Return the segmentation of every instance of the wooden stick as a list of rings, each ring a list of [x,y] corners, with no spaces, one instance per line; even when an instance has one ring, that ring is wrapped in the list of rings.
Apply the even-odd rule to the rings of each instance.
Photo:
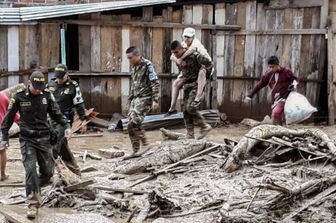
[[[259,184],[257,187],[266,189],[273,190],[284,193],[285,194],[291,194],[291,191],[286,188],[273,184]]]
[[[101,137],[104,135],[101,133],[96,133],[94,134],[77,134],[72,136],[72,138],[81,138],[96,137]]]
[[[136,182],[131,185],[130,186],[130,187],[134,187],[134,186],[151,179],[155,178],[156,176],[166,172],[166,171],[179,165],[190,159],[206,154],[211,152],[217,149],[221,145],[216,145],[209,148],[192,155],[183,159],[164,168],[160,170],[156,171],[150,176],[148,176]]]
[[[128,218],[126,222],[129,223],[130,223],[133,218],[135,214],[138,210],[138,208],[135,208],[132,212]]]
[[[136,190],[121,188],[116,188],[105,186],[93,186],[93,188],[100,190],[111,191],[116,192],[129,193],[138,194],[140,195],[148,193],[148,192]]]
[[[329,195],[335,192],[336,190],[336,185],[333,185],[326,190],[320,193],[312,199],[308,200],[303,206],[291,213],[291,214],[281,221],[281,222],[286,223],[286,222],[290,222],[290,220],[298,214],[306,209],[310,206],[314,205],[316,203],[320,200]]]
[[[222,206],[223,205],[220,205],[206,209],[202,210],[194,211],[183,213],[172,215],[164,215],[160,217],[168,218],[183,217],[183,216],[192,215],[205,212],[217,210],[221,208]]]
[[[0,184],[0,188],[7,187],[25,187],[25,184],[24,183],[20,183],[18,184]]]
[[[87,154],[88,153],[86,149],[83,155],[83,161],[85,164],[86,160]]]
[[[262,188],[259,187],[254,194],[246,209],[246,211],[249,211],[251,205],[256,196],[260,190]]]

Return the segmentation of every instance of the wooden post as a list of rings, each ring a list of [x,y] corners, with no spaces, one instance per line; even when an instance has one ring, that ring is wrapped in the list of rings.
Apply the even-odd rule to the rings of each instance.
[[[327,35],[328,39],[327,43],[328,55],[328,109],[329,117],[328,121],[329,125],[334,125],[335,121],[335,116],[334,111],[335,113],[334,104],[334,96],[333,69],[333,36],[331,23],[330,26],[328,28],[328,33]]]
[[[217,92],[218,87],[217,78],[217,72],[215,68],[217,67],[217,54],[216,56],[217,48],[217,35],[216,31],[212,31],[211,33],[212,45],[212,55],[214,71],[212,75],[211,88],[211,97],[210,108],[215,109],[219,108],[218,107]]]

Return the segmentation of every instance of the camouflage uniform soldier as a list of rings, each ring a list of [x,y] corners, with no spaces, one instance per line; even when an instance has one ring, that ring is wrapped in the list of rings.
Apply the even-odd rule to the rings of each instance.
[[[134,47],[131,47],[126,50],[127,57],[131,65],[133,66],[131,76],[132,79],[131,94],[129,98],[130,102],[128,130],[129,135],[134,153],[138,152],[140,148],[140,141],[144,147],[147,143],[145,133],[141,126],[145,116],[151,109],[156,111],[158,107],[159,91],[159,87],[158,78],[153,66],[151,62],[141,56],[138,48]]]
[[[20,143],[23,163],[26,174],[26,190],[27,200],[29,204],[29,209],[27,215],[28,218],[35,218],[37,214],[37,208],[41,205],[40,187],[48,183],[53,173],[53,165],[52,152],[50,142],[50,126],[47,118],[47,114],[55,121],[63,126],[65,130],[65,135],[67,138],[70,134],[70,128],[65,117],[62,114],[53,96],[48,89],[45,89],[45,79],[43,74],[38,71],[34,71],[30,77],[29,84],[27,88],[18,91],[15,96],[11,99],[11,103],[2,123],[1,129],[3,134],[2,139],[3,143],[8,144],[8,132],[14,120],[16,113],[19,112],[21,121],[20,124]],[[39,174],[37,173],[36,162],[39,164]]]
[[[72,124],[74,115],[74,109],[77,113],[81,121],[85,121],[85,107],[84,102],[79,86],[77,82],[70,79],[67,70],[67,66],[62,64],[58,64],[55,68],[55,78],[50,81],[47,86],[49,90],[53,93],[62,113],[66,116],[70,125]],[[70,148],[67,140],[62,133],[64,130],[61,125],[54,121],[53,123],[53,127],[59,134],[59,139],[54,148],[54,157],[56,158],[60,156],[66,165],[71,171],[80,176],[81,174],[80,169]],[[81,132],[86,132],[86,126],[81,126]]]
[[[185,123],[187,131],[187,138],[194,138],[194,125],[198,122],[201,128],[200,135],[199,139],[204,138],[211,129],[211,125],[207,124],[202,116],[198,111],[197,105],[193,103],[195,99],[197,92],[198,84],[197,86],[197,81],[199,70],[204,68],[210,72],[213,66],[211,60],[207,57],[198,53],[197,51],[192,54],[187,56],[183,60],[185,65],[177,65],[184,79],[183,94],[183,110]],[[177,59],[182,57],[186,51],[183,47],[179,41],[176,40],[171,43],[171,52],[175,55]]]

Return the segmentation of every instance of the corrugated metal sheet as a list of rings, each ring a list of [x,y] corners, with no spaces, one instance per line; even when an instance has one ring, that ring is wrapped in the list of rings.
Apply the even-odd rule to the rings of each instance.
[[[9,24],[18,24],[26,22],[31,22],[43,19],[53,18],[60,17],[90,13],[106,11],[118,10],[123,9],[140,7],[163,4],[175,3],[177,0],[135,0],[133,1],[120,1],[116,2],[94,3],[87,4],[67,5],[44,6],[34,7],[10,8],[0,8],[0,24],[4,25]]]
[[[164,127],[168,127],[180,125],[184,125],[183,112],[178,112],[178,113],[165,117],[165,115],[163,114],[155,115],[151,115],[145,116],[144,120],[142,124],[142,127],[147,130],[147,129],[151,130],[152,129],[158,129]],[[219,111],[214,109],[210,110],[204,110],[200,111],[201,114],[205,119],[208,124],[215,125],[219,123],[220,123]],[[126,119],[121,119],[117,124],[117,129],[119,129],[125,131],[127,130],[128,120],[128,118],[124,118]]]

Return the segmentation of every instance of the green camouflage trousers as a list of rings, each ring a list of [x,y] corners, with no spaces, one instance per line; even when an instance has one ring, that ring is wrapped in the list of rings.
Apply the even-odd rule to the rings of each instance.
[[[151,97],[137,97],[132,99],[130,106],[128,117],[129,118],[128,127],[127,127],[129,135],[133,150],[135,152],[139,151],[140,147],[140,143],[141,141],[143,145],[147,145],[147,142],[144,130],[142,128],[142,121],[143,123],[145,117],[149,112],[151,109],[152,100]]]
[[[184,120],[187,132],[188,139],[189,138],[194,138],[194,127],[198,122],[198,124],[201,128],[205,126],[206,124],[204,117],[199,113],[198,108],[191,105],[192,103],[195,99],[197,92],[197,83],[192,83],[190,84],[185,84],[183,88],[183,103],[182,107],[184,116]]]

